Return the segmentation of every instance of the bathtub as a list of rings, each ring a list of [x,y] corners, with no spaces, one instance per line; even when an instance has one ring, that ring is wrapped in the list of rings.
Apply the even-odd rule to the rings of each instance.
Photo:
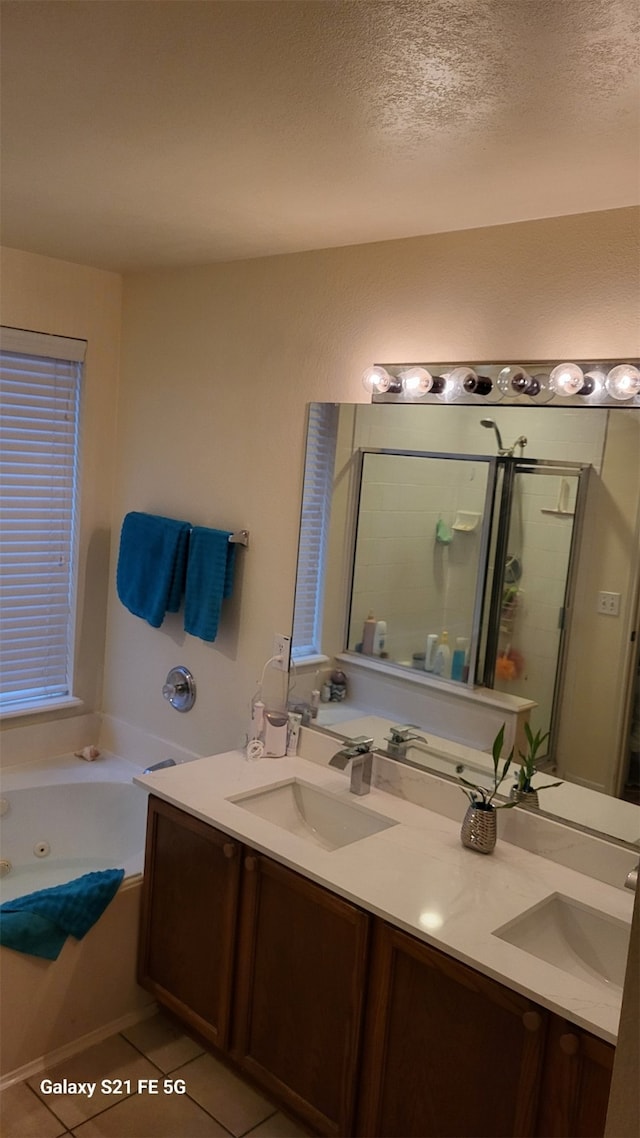
[[[70,880],[94,869],[125,868],[125,877],[116,896],[95,925],[80,942],[69,936],[57,960],[52,962],[0,947],[2,998],[0,1010],[0,1080],[5,1086],[139,1019],[154,1003],[136,983],[135,972],[139,909],[143,862],[147,794],[130,781],[139,769],[118,756],[103,754],[91,764],[70,755],[23,765],[2,772],[2,841],[0,853],[5,871],[0,883],[0,896],[3,901]]]

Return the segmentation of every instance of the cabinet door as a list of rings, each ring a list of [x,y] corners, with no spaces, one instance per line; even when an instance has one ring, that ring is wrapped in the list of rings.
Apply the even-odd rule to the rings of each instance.
[[[369,918],[357,908],[260,854],[249,853],[244,860],[238,968],[232,1054],[255,1080],[323,1134],[344,1136],[352,1133],[356,1073],[360,1039]]]
[[[150,796],[149,802],[138,965],[138,980],[161,1003],[219,1047],[227,1046],[241,857],[241,846],[214,828],[159,799]]]
[[[611,1045],[559,1017],[552,1016],[549,1029],[537,1129],[537,1134],[542,1138],[600,1138],[604,1134],[615,1048]]]
[[[380,922],[376,927],[370,981],[358,1134],[391,1138],[493,1138],[533,1135],[546,1023],[545,1013],[525,998],[405,934]]]

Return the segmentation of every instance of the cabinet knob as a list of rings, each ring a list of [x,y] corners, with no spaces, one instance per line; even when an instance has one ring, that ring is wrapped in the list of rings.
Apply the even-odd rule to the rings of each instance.
[[[522,1019],[523,1025],[526,1030],[530,1032],[535,1032],[540,1029],[542,1022],[542,1018],[539,1012],[533,1011],[528,1011],[523,1014]]]
[[[253,856],[247,856],[244,863],[246,871],[253,872],[257,867],[257,858]]]
[[[235,856],[236,852],[236,845],[231,842],[224,843],[222,848],[223,852],[225,858],[231,859]]]
[[[559,1045],[562,1052],[567,1055],[576,1055],[579,1049],[579,1039],[577,1035],[573,1033],[567,1033],[560,1036]]]

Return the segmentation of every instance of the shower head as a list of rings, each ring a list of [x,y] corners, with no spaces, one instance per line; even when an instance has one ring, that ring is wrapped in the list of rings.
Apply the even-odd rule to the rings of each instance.
[[[503,444],[500,432],[496,424],[492,419],[486,418],[482,418],[480,422],[482,426],[489,429],[493,429],[496,435],[498,446],[498,453],[502,455],[506,454]]]
[[[521,458],[528,440],[523,436],[519,436],[515,441],[511,448],[505,448],[503,444],[500,432],[496,424],[492,419],[486,418],[481,418],[480,423],[484,428],[493,429],[496,435],[498,446],[498,455],[501,456],[513,457],[516,446],[520,446]]]

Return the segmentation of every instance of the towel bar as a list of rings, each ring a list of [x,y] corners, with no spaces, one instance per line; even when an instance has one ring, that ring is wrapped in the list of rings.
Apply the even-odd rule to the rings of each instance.
[[[228,539],[229,543],[233,543],[240,544],[248,548],[249,530],[240,530],[231,534]]]

